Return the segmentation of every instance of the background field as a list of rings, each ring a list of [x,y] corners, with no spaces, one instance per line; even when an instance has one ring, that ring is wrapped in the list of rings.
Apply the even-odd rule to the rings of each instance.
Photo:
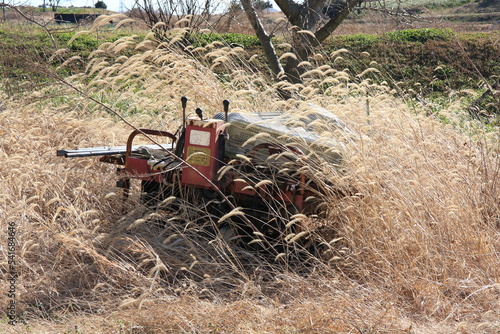
[[[498,97],[492,94],[480,99],[499,79],[499,31],[495,20],[468,23],[442,20],[441,15],[482,15],[474,1],[451,8],[435,2],[414,4],[421,17],[407,23],[377,14],[349,19],[307,64],[303,86],[272,82],[255,37],[235,34],[248,31],[248,27],[235,25],[234,30],[190,35],[181,27],[171,29],[167,40],[159,41],[141,24],[89,26],[60,31],[64,27],[47,25],[54,30],[53,40],[44,29],[15,18],[0,25],[0,220],[16,224],[17,293],[16,307],[21,319],[15,327],[8,325],[6,298],[0,299],[0,332],[13,333],[496,333],[500,332],[500,133],[498,127]],[[123,214],[113,167],[103,165],[91,158],[71,160],[55,157],[56,149],[124,144],[131,129],[102,105],[110,107],[136,126],[175,131],[180,124],[180,96],[189,96],[189,112],[199,105],[210,115],[221,110],[223,98],[231,100],[231,111],[275,111],[292,113],[296,118],[318,106],[336,114],[351,131],[341,135],[329,124],[319,124],[317,134],[341,139],[345,173],[340,173],[320,157],[308,166],[318,181],[355,190],[347,197],[327,197],[327,218],[318,222],[331,228],[325,254],[309,254],[307,267],[292,257],[283,262],[256,256],[220,239],[204,241],[195,224],[140,205],[136,191]],[[1,272],[7,277],[7,229],[0,231]],[[277,86],[290,92],[293,98],[283,102],[275,91]],[[277,35],[279,53],[286,53],[287,47]],[[10,288],[4,279],[0,283],[3,295]],[[186,203],[183,213],[196,210]],[[497,12],[494,2],[488,14]]]

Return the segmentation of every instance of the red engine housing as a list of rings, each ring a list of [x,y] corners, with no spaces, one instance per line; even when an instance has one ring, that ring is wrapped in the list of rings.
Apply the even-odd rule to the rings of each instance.
[[[216,182],[217,171],[223,158],[223,146],[221,142],[221,135],[223,135],[224,127],[222,127],[225,121],[212,119],[202,120],[194,118],[188,118],[186,125],[185,135],[184,150],[183,154],[185,161],[197,169],[200,173],[187,166],[183,168],[182,175],[182,185],[192,185],[201,188],[212,189],[214,188],[212,184]]]

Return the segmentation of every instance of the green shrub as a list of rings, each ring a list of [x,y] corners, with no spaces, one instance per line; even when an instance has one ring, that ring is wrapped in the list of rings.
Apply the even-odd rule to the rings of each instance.
[[[72,41],[70,45],[67,44],[75,34],[75,32],[65,32],[59,33],[53,35],[54,40],[56,41],[57,47],[68,47],[74,51],[84,51],[84,53],[89,53],[97,48],[101,44],[104,42],[113,42],[122,37],[128,35],[123,33],[119,34],[115,34],[104,38],[102,37],[98,39],[94,35],[88,34],[83,34],[78,36]],[[44,33],[38,33],[37,37],[40,42],[50,48],[54,46],[51,38],[48,34]],[[0,35],[1,37],[1,30]]]
[[[74,36],[75,32],[67,32],[63,33],[55,34],[53,36],[60,48],[68,46],[71,49],[77,51],[91,51],[98,47],[103,41],[98,40],[93,36],[85,34],[79,36],[75,38],[70,45],[67,45],[68,41]],[[43,33],[38,35],[38,37],[44,44],[51,45],[52,41],[49,35]]]
[[[374,35],[361,33],[357,33],[357,34],[338,36],[335,37],[330,40],[330,43],[337,44],[341,44],[341,46],[348,49],[353,48],[366,48],[371,46],[380,40],[379,36]]]
[[[236,33],[226,33],[222,34],[211,33],[207,34],[191,34],[188,38],[189,43],[196,47],[201,46],[205,46],[214,42],[219,41],[227,44],[231,46],[241,46],[245,48],[254,47],[260,45],[260,43],[257,37],[253,35],[240,34]]]
[[[396,31],[389,32],[383,35],[385,39],[396,42],[413,42],[424,43],[430,40],[435,40],[448,41],[453,34],[452,29],[424,28],[420,29],[412,29]]]

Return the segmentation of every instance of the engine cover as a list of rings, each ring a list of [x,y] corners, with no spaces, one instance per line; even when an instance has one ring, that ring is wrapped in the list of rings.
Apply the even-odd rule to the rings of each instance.
[[[183,154],[185,160],[191,165],[196,168],[196,171],[186,166],[182,169],[182,185],[192,185],[201,188],[213,189],[212,183],[216,181],[216,173],[220,167],[220,163],[222,159],[222,155],[220,142],[224,121],[213,119],[202,120],[194,118],[188,118],[186,126],[184,151]]]
[[[238,154],[246,155],[252,148],[262,143],[266,143],[296,146],[298,148],[306,154],[313,151],[319,154],[328,161],[335,164],[340,164],[342,157],[339,151],[342,144],[331,138],[325,138],[320,136],[303,126],[290,126],[284,125],[292,123],[291,117],[278,113],[270,113],[248,114],[234,112],[228,115],[228,122],[230,125],[227,130],[229,139],[226,141],[225,150],[226,156],[233,158]],[[331,122],[339,122],[335,117]],[[303,125],[308,126],[307,120]],[[317,119],[311,119],[310,123]]]

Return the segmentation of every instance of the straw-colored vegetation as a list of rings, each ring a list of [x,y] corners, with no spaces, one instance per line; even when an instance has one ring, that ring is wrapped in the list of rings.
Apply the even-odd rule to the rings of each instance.
[[[0,331],[14,333],[168,333],[432,333],[497,333],[500,329],[500,180],[499,131],[470,118],[457,96],[440,111],[441,119],[428,116],[429,106],[408,107],[408,103],[386,85],[374,85],[368,77],[378,71],[376,64],[361,73],[348,73],[338,60],[343,51],[316,56],[318,63],[305,63],[304,85],[270,82],[252,67],[253,56],[240,47],[230,48],[219,42],[184,52],[173,35],[170,44],[132,36],[100,45],[87,59],[69,59],[61,68],[79,60],[87,64],[84,72],[16,97],[0,93],[5,109],[0,112],[0,220],[16,224],[18,282],[16,304],[22,320],[13,328],[4,317],[0,324]],[[310,172],[326,186],[333,184],[352,189],[346,196],[327,195],[327,216],[318,223],[330,227],[327,254],[308,255],[309,267],[300,266],[293,257],[260,257],[216,237],[208,238],[196,221],[185,220],[186,213],[197,210],[186,202],[175,217],[164,210],[152,210],[138,203],[137,191],[122,214],[120,192],[114,188],[114,169],[89,158],[74,160],[55,157],[56,149],[124,144],[130,128],[89,97],[104,103],[136,126],[175,131],[180,124],[180,96],[189,96],[191,112],[199,105],[210,115],[220,111],[223,99],[230,99],[232,111],[283,111],[299,117],[315,105],[335,113],[353,133],[343,138],[344,174],[318,157],[311,161]],[[1,273],[7,273],[6,228],[0,231]],[[319,124],[318,131],[326,138],[338,137],[330,124]],[[277,87],[291,92],[293,99],[283,102],[275,92]],[[0,312],[5,313],[8,301],[2,298]],[[0,281],[1,291],[8,291],[7,281]]]

